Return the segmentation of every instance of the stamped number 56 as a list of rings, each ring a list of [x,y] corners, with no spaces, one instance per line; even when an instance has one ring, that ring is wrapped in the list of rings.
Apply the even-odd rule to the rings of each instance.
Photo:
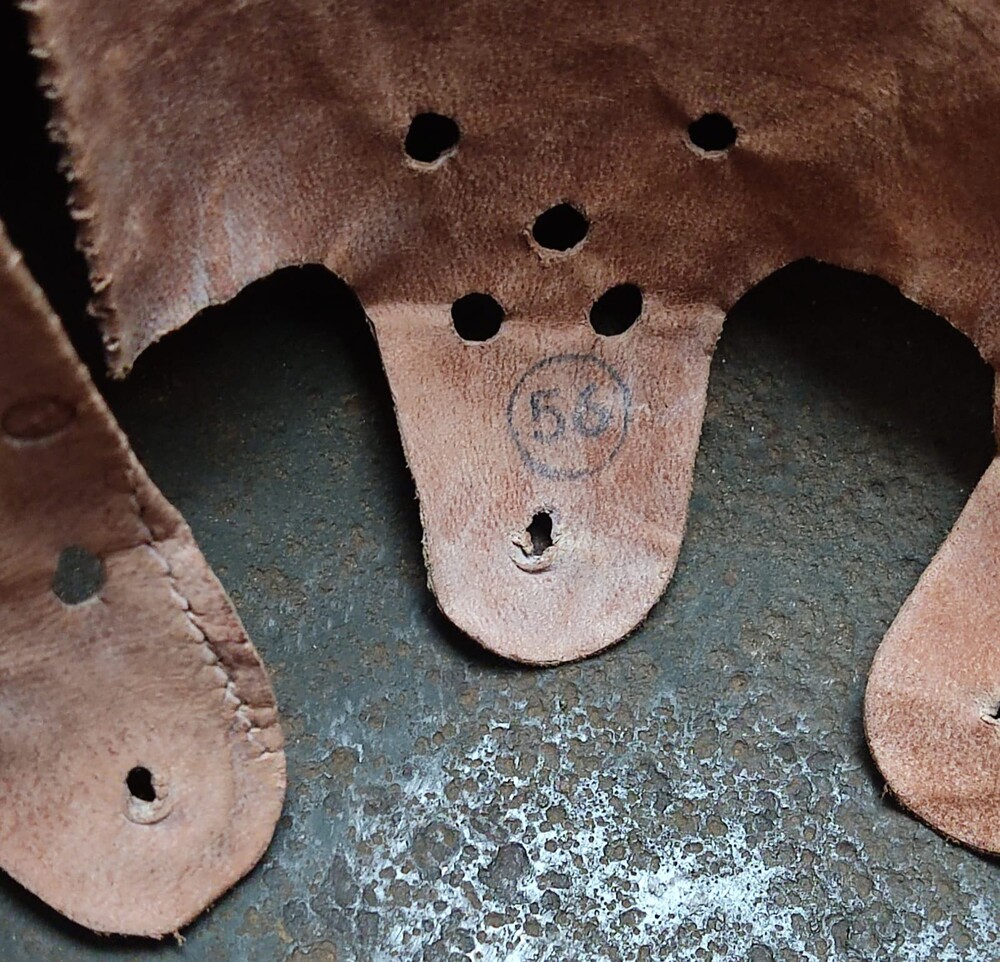
[[[554,387],[535,390],[530,393],[530,407],[534,438],[537,442],[548,444],[560,440],[566,433],[568,419],[573,431],[584,438],[596,438],[605,433],[611,422],[613,413],[610,407],[599,402],[595,396],[598,390],[596,383],[588,383],[571,402],[572,409],[567,411],[569,405],[560,388]]]

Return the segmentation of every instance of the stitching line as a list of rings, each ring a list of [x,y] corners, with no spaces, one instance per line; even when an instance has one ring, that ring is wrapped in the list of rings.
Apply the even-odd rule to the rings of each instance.
[[[143,545],[148,549],[162,566],[172,594],[178,606],[184,614],[191,629],[213,660],[210,664],[214,667],[224,681],[222,687],[225,704],[233,706],[236,726],[259,751],[260,756],[275,754],[275,750],[261,743],[255,736],[264,731],[264,727],[254,725],[251,716],[252,707],[240,697],[235,683],[219,657],[211,641],[197,621],[189,600],[180,589],[178,580],[167,557],[159,550],[156,539],[143,516],[144,510],[139,494],[139,483],[135,464],[130,457],[127,472],[130,491],[129,498],[135,515],[144,535]]]

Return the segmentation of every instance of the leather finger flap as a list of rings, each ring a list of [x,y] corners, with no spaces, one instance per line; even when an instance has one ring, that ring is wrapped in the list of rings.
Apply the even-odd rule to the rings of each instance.
[[[995,259],[982,256],[1000,245],[994,150],[955,147],[995,133],[994,19],[971,3],[944,11],[932,0],[845,3],[795,16],[774,0],[716,5],[710,17],[696,0],[587,8],[526,2],[460,4],[303,2],[290,17],[273,4],[222,5],[186,0],[148,5],[141,16],[114,0],[31,0],[27,7],[73,189],[74,210],[89,263],[110,364],[121,375],[146,346],[280,266],[322,263],[353,288],[375,321],[422,503],[433,586],[446,613],[494,650],[530,661],[558,661],[595,651],[637,623],[674,565],[708,361],[695,345],[714,338],[716,317],[688,344],[676,305],[732,305],[748,288],[787,262],[808,256],[885,277],[956,324],[995,362],[999,338],[989,304],[997,285]],[[616,340],[595,338],[574,295],[586,287],[590,300],[630,282],[643,289],[645,320]],[[461,344],[449,328],[447,300],[471,294],[494,296],[510,314],[503,330],[488,341]]]
[[[714,307],[670,307],[648,292],[626,332],[597,335],[584,310],[557,308],[544,315],[513,311],[486,341],[463,340],[450,305],[390,305],[371,309],[408,459],[420,497],[429,578],[442,609],[459,626],[493,652],[524,662],[548,665],[592,654],[615,642],[639,623],[669,582],[680,547],[703,412],[710,359],[724,316]]]
[[[178,930],[248,871],[263,854],[279,816],[284,792],[284,757],[274,698],[263,667],[224,591],[195,545],[188,528],[146,477],[17,255],[0,232],[0,658],[0,867],[58,911],[98,931],[157,936]]]
[[[354,288],[375,322],[421,502],[430,575],[444,611],[493,650],[529,661],[558,661],[595,651],[637,623],[669,575],[676,553],[704,384],[715,323],[672,305],[731,304],[748,288],[784,263],[807,256],[883,277],[967,334],[995,368],[1000,362],[996,304],[1000,195],[996,173],[998,19],[986,3],[927,0],[798,5],[766,0],[707,5],[699,0],[588,6],[507,0],[445,4],[303,0],[290,15],[281,4],[175,0],[136,7],[111,0],[25,0],[65,158],[110,362],[120,375],[150,343],[280,266],[321,262]],[[878,762],[903,801],[947,833],[987,846],[993,738],[989,661],[988,591],[966,602],[957,554],[990,559],[982,490],[890,633],[876,661],[868,694],[868,728]],[[647,292],[646,317],[615,340],[588,334],[580,306],[557,301],[586,285],[593,293],[632,280]],[[491,292],[510,310],[505,329],[478,344],[457,340],[444,301],[468,292]],[[544,243],[539,234],[569,205],[591,231]]]
[[[868,740],[875,759],[890,788],[902,804],[942,833],[981,850],[1000,852],[1000,656],[1000,462],[995,460],[984,475],[957,523],[892,625],[875,656],[866,691],[865,720]]]

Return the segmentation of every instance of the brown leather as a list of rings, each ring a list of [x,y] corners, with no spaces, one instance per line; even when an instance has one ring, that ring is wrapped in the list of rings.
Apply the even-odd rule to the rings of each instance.
[[[507,321],[509,342],[499,338],[458,352],[447,306],[416,309],[408,305],[374,309],[372,313],[386,369],[415,374],[394,379],[393,390],[406,456],[420,492],[430,583],[442,608],[459,626],[497,653],[525,662],[552,663],[586,656],[627,634],[647,612],[669,581],[681,543],[705,397],[710,359],[724,315],[715,309],[679,309],[647,298],[641,353],[632,332],[598,343],[587,324],[553,324],[550,315],[526,312]],[[552,516],[552,546],[536,557],[525,529],[539,511]],[[531,331],[549,325],[551,350],[560,350],[538,359],[539,343]],[[591,430],[611,422],[598,437],[587,436],[588,397]]]
[[[156,0],[137,9],[111,0],[33,0],[36,34],[67,152],[111,365],[123,373],[147,344],[280,265],[322,262],[353,285],[372,317],[420,495],[431,581],[446,612],[487,647],[527,662],[550,662],[585,655],[613,642],[643,616],[675,566],[702,411],[707,363],[721,316],[745,290],[782,265],[805,256],[881,275],[964,331],[994,366],[999,360],[1000,181],[997,177],[1000,21],[993,5],[977,0],[811,3],[795,0],[666,3],[298,0],[294,4]],[[465,344],[449,326],[449,305],[469,292],[491,293],[507,310],[507,320],[493,341]],[[602,292],[626,281],[643,289],[645,312],[627,334],[603,338],[588,326],[588,310]],[[537,214],[560,202],[572,202],[590,219],[586,241],[563,254],[540,250],[529,234]],[[410,119],[429,110],[455,118],[462,139],[436,163],[414,163],[402,150]],[[739,137],[731,149],[705,151],[689,141],[689,124],[711,111],[731,117]],[[525,526],[541,510],[554,520],[552,549],[534,559]],[[890,782],[902,784],[924,758],[878,753]],[[889,725],[925,726],[917,702],[909,714],[887,716]],[[971,815],[947,831],[974,842]]]
[[[284,753],[273,693],[259,659],[222,587],[212,574],[180,515],[168,504],[141,468],[18,255],[0,229],[0,609],[0,867],[63,914],[97,931],[159,936],[178,930],[250,869],[267,847],[281,809],[285,784]],[[95,596],[67,605],[52,588],[62,550],[72,546],[103,562],[104,582]],[[130,791],[130,775],[148,772],[146,786]]]
[[[982,850],[1000,852],[1000,643],[1000,458],[990,465],[957,523],[890,628],[873,662],[866,694],[865,725],[873,755],[902,804],[946,834]]]

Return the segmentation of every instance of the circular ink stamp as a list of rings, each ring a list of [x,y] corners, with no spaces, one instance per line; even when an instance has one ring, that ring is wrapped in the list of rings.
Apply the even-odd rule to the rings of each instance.
[[[619,373],[607,363],[590,354],[562,354],[545,358],[528,369],[517,383],[509,399],[506,412],[508,429],[522,459],[529,468],[542,476],[556,480],[576,480],[599,472],[613,460],[624,443],[628,431],[631,405],[631,392]]]

